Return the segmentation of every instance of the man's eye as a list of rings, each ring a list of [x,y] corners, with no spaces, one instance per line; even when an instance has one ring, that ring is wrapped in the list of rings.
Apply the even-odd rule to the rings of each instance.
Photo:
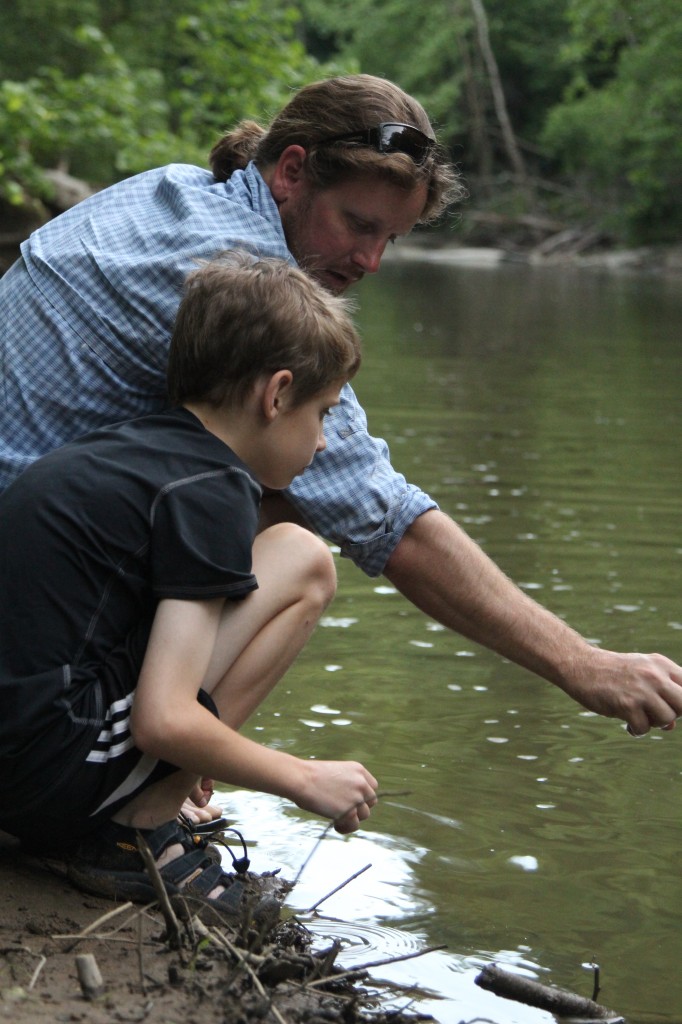
[[[356,218],[353,222],[355,230],[361,233],[367,233],[373,231],[373,226],[368,222],[360,220]]]

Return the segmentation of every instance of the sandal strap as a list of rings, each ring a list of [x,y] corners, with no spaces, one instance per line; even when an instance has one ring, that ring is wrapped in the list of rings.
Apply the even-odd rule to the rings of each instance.
[[[175,844],[180,844],[186,851],[194,848],[185,832],[175,819],[150,831],[144,830],[128,829],[135,839],[138,830],[147,843],[155,862],[164,853],[167,848]]]
[[[211,906],[220,911],[235,914],[239,912],[245,890],[243,882],[240,878],[227,874],[216,864],[210,864],[201,872],[184,884],[181,890],[181,896],[198,899],[207,906]],[[219,885],[223,885],[224,889],[218,897],[209,898],[209,894]]]
[[[192,884],[207,872],[213,869],[220,876],[223,872],[219,865],[206,856],[205,851],[195,849],[172,860],[159,869],[159,873],[165,884],[172,888],[184,889],[187,884]]]
[[[201,897],[206,897],[217,886],[222,884],[227,886],[234,880],[224,873],[220,865],[213,863],[207,863],[204,859],[204,868],[193,877],[188,879],[186,883],[183,887],[183,892]]]

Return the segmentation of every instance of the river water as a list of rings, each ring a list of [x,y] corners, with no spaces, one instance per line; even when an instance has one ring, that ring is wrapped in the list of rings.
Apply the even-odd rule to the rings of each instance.
[[[632,740],[618,723],[586,713],[555,688],[428,620],[381,579],[370,580],[340,558],[338,595],[301,660],[248,726],[250,736],[303,757],[360,759],[376,774],[385,795],[365,829],[346,839],[327,832],[320,821],[273,797],[227,792],[220,797],[249,837],[254,870],[280,865],[287,876],[302,873],[289,902],[321,938],[343,940],[347,966],[424,952],[373,973],[420,989],[415,1007],[444,1024],[485,1020],[497,1024],[542,1024],[553,1017],[481,991],[473,982],[482,965],[491,962],[590,997],[594,981],[589,962],[600,964],[601,1000],[632,1022],[682,1022],[682,895],[678,863],[682,834],[682,731]],[[601,646],[622,650],[658,650],[682,662],[682,455],[682,283],[679,278],[509,264],[481,267],[394,260],[360,288],[358,319],[365,341],[365,363],[355,384],[375,432],[389,441],[394,464],[435,498],[524,589]],[[310,913],[302,913],[362,868],[368,868]],[[413,996],[396,995],[396,1005],[406,1007]]]

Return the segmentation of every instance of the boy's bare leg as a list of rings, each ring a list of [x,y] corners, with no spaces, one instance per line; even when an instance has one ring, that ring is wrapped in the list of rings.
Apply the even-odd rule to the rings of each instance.
[[[267,696],[301,651],[335,592],[336,578],[332,556],[326,545],[309,531],[293,524],[281,523],[258,535],[254,545],[253,570],[259,582],[259,589],[240,602],[226,603],[221,623],[203,688],[212,695],[223,721],[237,730]],[[192,774],[179,771],[146,789],[112,817],[116,822],[138,828],[151,829],[174,819],[198,781]],[[182,853],[182,848],[174,845],[164,855],[163,862]]]
[[[305,645],[335,593],[336,575],[332,556],[326,544],[308,530],[290,523],[280,523],[259,534],[254,545],[253,567],[260,587],[244,601],[226,605],[212,657],[203,686],[212,696],[219,709],[221,720],[238,730],[284,675]]]

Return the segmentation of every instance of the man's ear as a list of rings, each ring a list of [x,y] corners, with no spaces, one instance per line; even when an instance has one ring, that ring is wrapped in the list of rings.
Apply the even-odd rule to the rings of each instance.
[[[263,413],[268,421],[274,421],[287,405],[290,398],[293,384],[293,375],[290,370],[284,369],[277,372],[267,379],[262,394],[261,400]]]
[[[305,183],[305,163],[307,155],[305,148],[298,145],[290,145],[281,154],[269,177],[268,185],[275,201],[279,206],[284,202]]]

